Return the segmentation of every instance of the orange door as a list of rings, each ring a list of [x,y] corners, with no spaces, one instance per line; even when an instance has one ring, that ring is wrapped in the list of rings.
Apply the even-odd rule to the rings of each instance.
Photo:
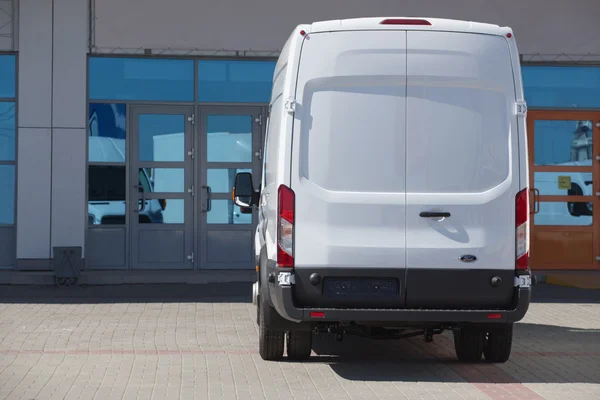
[[[528,116],[528,142],[532,206],[531,249],[531,265],[533,269],[600,269],[600,166],[600,113],[594,112],[566,111],[529,111]]]

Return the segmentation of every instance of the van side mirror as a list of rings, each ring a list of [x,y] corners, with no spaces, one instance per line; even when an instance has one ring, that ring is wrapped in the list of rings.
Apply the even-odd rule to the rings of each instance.
[[[241,208],[242,213],[247,213],[251,207],[257,204],[257,194],[255,191],[252,179],[252,174],[247,172],[242,172],[236,174],[232,195],[234,203]]]

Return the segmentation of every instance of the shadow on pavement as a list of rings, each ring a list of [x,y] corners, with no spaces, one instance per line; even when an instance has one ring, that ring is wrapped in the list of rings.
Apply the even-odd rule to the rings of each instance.
[[[534,285],[532,289],[532,302],[539,303],[593,303],[600,304],[600,290],[588,289],[583,289],[546,284],[541,284],[539,285]]]
[[[314,337],[313,350],[317,355],[310,362],[326,362],[334,372],[344,379],[361,381],[426,382],[519,383],[577,383],[600,384],[600,330],[591,330],[523,323],[518,323],[515,328],[515,335],[511,359],[506,364],[490,364],[483,360],[479,363],[461,363],[456,359],[452,335],[448,332],[436,337],[433,343],[426,343],[420,338],[392,341],[378,341],[355,337],[346,337],[341,344],[326,335]]]
[[[218,283],[214,284],[171,284],[149,285],[116,285],[71,287],[63,288],[43,286],[0,286],[0,303],[55,304],[91,304],[114,303],[240,303],[251,302],[251,283]]]

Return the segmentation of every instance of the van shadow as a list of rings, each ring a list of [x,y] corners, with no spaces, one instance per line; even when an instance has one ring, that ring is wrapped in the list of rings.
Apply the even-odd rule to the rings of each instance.
[[[252,301],[251,295],[252,283],[210,283],[208,284],[149,284],[135,285],[131,284],[119,285],[85,286],[76,286],[63,288],[46,286],[0,286],[0,304],[94,304],[117,303],[247,303]]]
[[[311,358],[311,362],[326,362],[337,375],[350,381],[433,382],[457,383],[461,382],[480,383],[577,383],[600,384],[600,330],[581,329],[525,323],[520,323],[515,326],[515,334],[511,359],[505,364],[493,364],[483,361],[476,363],[461,363],[456,359],[451,332],[436,336],[433,343],[426,343],[419,337],[404,340],[378,341],[355,337],[345,337],[343,343],[335,342],[330,336],[316,336],[313,343],[313,350],[317,357]]]

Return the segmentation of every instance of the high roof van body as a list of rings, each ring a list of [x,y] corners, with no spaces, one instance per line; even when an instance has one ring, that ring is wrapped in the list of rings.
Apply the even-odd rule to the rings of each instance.
[[[485,356],[489,361],[505,361],[509,357],[513,323],[523,318],[529,306],[531,279],[529,265],[529,200],[526,131],[526,112],[517,47],[512,29],[489,24],[428,18],[365,18],[319,22],[296,27],[282,50],[274,75],[260,187],[255,189],[249,174],[238,174],[233,199],[246,211],[258,207],[258,226],[255,239],[258,277],[254,290],[262,358],[275,359],[282,357],[284,338],[288,341],[288,357],[308,357],[313,332],[334,332],[338,338],[351,333],[373,336],[424,334],[427,341],[446,328],[454,332],[458,359],[473,361]]]

